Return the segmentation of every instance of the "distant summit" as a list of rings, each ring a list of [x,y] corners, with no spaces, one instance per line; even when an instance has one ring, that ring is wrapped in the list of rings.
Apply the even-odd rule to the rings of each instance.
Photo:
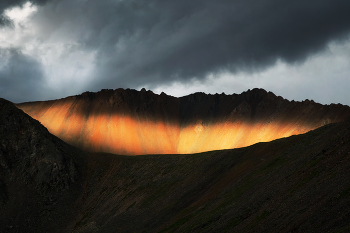
[[[130,155],[141,154],[182,154],[224,149],[243,147],[256,143],[269,141],[279,138],[307,132],[329,123],[343,121],[350,113],[350,107],[341,105],[323,105],[307,100],[300,102],[290,101],[262,89],[254,89],[238,94],[214,94],[196,93],[178,98],[163,93],[159,95],[144,89],[140,91],[129,89],[104,89],[96,93],[86,92],[79,95],[51,101],[33,102],[18,104],[17,106],[34,118],[40,121],[52,133],[68,143],[86,151],[105,152]]]

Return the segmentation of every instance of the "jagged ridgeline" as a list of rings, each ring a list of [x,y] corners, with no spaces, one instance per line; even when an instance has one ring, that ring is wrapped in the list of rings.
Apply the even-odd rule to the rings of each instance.
[[[16,105],[28,114],[42,123],[52,133],[68,143],[86,151],[105,152],[130,155],[141,154],[179,154],[194,153],[213,150],[228,149],[248,146],[258,142],[265,142],[284,137],[304,133],[329,123],[343,121],[350,113],[350,108],[339,104],[323,105],[308,100],[301,102],[290,101],[262,89],[249,90],[240,94],[227,95],[223,94],[210,95],[202,93],[197,93],[178,98],[162,94],[158,95],[144,89],[140,91],[128,89],[119,89],[115,90],[103,90],[97,93],[87,92],[80,95],[49,101],[23,103]]]

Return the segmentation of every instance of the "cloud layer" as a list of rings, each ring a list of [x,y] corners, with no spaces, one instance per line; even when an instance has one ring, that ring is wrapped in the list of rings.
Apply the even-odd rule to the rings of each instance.
[[[42,71],[41,66],[37,61],[30,57],[25,55],[18,50],[12,49],[0,49],[0,92],[2,98],[11,97],[11,101],[18,102],[23,101],[24,97],[32,97],[34,92],[37,90],[45,90],[42,84],[43,82],[43,75]],[[36,97],[40,97],[44,98],[45,91],[38,93],[34,94]]]
[[[18,95],[17,91],[3,96],[15,101],[21,101],[44,98],[55,98],[88,90],[96,91],[102,88],[136,87],[145,86],[153,89],[159,86],[170,86],[177,82],[186,85],[196,82],[207,83],[209,77],[215,80],[221,73],[229,73],[234,80],[236,75],[242,73],[253,76],[277,66],[279,62],[291,66],[300,66],[311,57],[327,50],[330,43],[348,43],[350,28],[350,0],[298,0],[286,2],[275,0],[254,1],[250,0],[197,0],[188,1],[152,0],[118,0],[72,0],[32,1],[28,7],[35,7],[35,11],[25,19],[18,21],[9,17],[8,10],[16,6],[24,7],[26,1],[4,1],[0,4],[1,20],[3,34],[0,48],[8,53],[17,55],[0,55],[7,65],[0,72],[0,82],[17,89],[11,85],[21,79],[23,84],[36,82],[38,87],[44,86],[51,91],[49,95],[32,86],[32,95]],[[18,62],[13,56],[23,57],[26,62],[12,79],[7,67],[16,67]]]

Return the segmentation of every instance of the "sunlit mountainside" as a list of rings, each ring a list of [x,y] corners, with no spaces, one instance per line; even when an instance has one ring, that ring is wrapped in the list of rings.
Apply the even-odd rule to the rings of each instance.
[[[323,105],[308,100],[301,102],[290,101],[262,89],[249,90],[240,94],[227,95],[223,93],[213,95],[201,93],[197,93],[178,98],[162,94],[158,95],[144,89],[140,91],[125,89],[103,90],[97,93],[86,92],[80,95],[50,101],[22,103],[17,106],[35,119],[39,121],[53,134],[70,144],[86,151],[111,153],[128,155],[147,154],[182,154],[244,147],[260,142],[265,142],[280,138],[307,132],[329,123],[343,121],[350,113],[350,108],[339,104]]]
[[[131,156],[102,153],[84,152],[67,144],[49,132],[45,127],[8,101],[0,98],[0,232],[70,232],[81,233],[96,232],[100,233],[129,232],[263,232],[348,232],[350,228],[349,220],[350,210],[350,118],[337,123],[331,123],[306,133],[236,149],[210,151],[196,154],[147,155]],[[306,122],[310,125],[323,124],[323,117],[336,121],[346,115],[348,107],[339,105],[323,106],[309,102],[291,103],[300,108],[295,107],[294,111],[287,110],[281,105],[279,112],[271,115],[292,117],[305,110],[295,122]],[[203,117],[203,122],[210,122],[218,112],[200,116],[200,105],[193,105],[188,101],[188,107],[199,106],[187,112],[190,117],[183,121],[185,115],[180,115],[180,127],[188,127],[193,122],[197,123],[198,116]],[[249,111],[242,111],[252,119],[271,119],[267,113],[257,114],[255,102],[247,97],[255,93],[267,93],[260,90],[254,90],[235,96],[246,100]],[[93,101],[96,94],[86,94],[80,99]],[[273,98],[285,103],[290,103],[279,96]],[[277,109],[275,105],[264,105],[268,109]],[[214,97],[201,94],[196,94],[209,99]],[[222,108],[221,113],[233,110]],[[312,117],[320,120],[313,124]],[[321,111],[322,113],[309,110],[309,108]],[[156,111],[150,116],[158,116]]]

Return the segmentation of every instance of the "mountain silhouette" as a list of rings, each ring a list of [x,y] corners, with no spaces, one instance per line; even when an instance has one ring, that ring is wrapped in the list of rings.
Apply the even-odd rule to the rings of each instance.
[[[24,103],[16,105],[28,114],[42,123],[50,132],[68,143],[85,151],[114,153],[127,155],[144,154],[179,154],[194,153],[215,150],[238,148],[248,146],[258,142],[265,142],[284,137],[307,132],[329,123],[343,121],[350,113],[350,108],[339,104],[323,105],[307,100],[301,102],[289,101],[262,89],[249,90],[240,94],[227,95],[223,94],[210,95],[202,93],[197,93],[178,98],[162,94],[158,95],[144,89],[140,91],[125,89],[103,90],[97,93],[87,92],[80,95],[49,101]]]

